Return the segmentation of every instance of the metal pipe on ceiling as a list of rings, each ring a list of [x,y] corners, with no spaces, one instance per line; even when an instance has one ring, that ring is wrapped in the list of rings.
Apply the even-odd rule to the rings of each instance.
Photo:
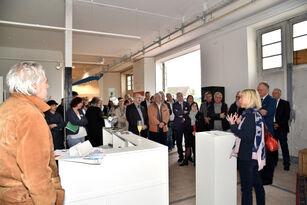
[[[159,39],[137,51],[129,56],[126,56],[122,57],[121,61],[112,65],[109,69],[110,72],[114,67],[115,67],[121,64],[126,60],[138,57],[143,55],[147,52],[146,50],[152,47],[157,44],[157,46],[151,49],[150,50],[150,51],[162,46],[163,45],[186,34],[186,33],[190,33],[192,31],[196,30],[201,27],[213,21],[215,21],[215,19],[209,22],[205,22],[206,20],[207,16],[208,16],[217,11],[223,8],[238,0],[226,0],[224,1],[219,3],[203,12],[203,15],[197,17],[189,22],[185,23],[182,23],[181,27],[178,28],[173,31],[162,37],[159,37]],[[204,23],[201,25],[187,32],[184,32],[184,29],[198,22],[203,21]],[[162,41],[179,32],[181,32],[181,35],[167,41],[162,44]],[[232,11],[225,14],[224,14],[220,17],[215,18],[219,19],[231,13],[232,13]],[[250,4],[251,2],[248,3],[243,5],[243,6],[238,7],[240,8],[245,7],[245,6]],[[250,0],[253,2],[256,0]],[[234,10],[234,11],[238,10],[238,8]]]
[[[31,61],[46,62],[51,62],[62,63],[62,60],[48,59],[30,59],[22,58],[4,57],[0,57],[1,60],[12,60],[27,61]]]
[[[168,18],[176,20],[181,20],[181,17],[174,17],[162,14],[151,12],[136,8],[131,8],[125,7],[114,5],[102,3],[96,2],[93,0],[89,1],[85,0],[77,0],[77,1],[90,4],[101,6],[113,8],[118,9],[134,12],[150,15],[155,16],[161,17]]]
[[[83,33],[99,35],[108,36],[125,38],[136,39],[138,40],[142,38],[139,36],[130,35],[114,33],[104,32],[94,31],[90,30],[76,29],[69,29],[64,27],[48,26],[49,25],[33,24],[28,23],[16,22],[10,21],[0,20],[0,24],[12,25],[25,27],[36,28],[40,28],[52,30],[63,31],[70,31],[78,33]]]

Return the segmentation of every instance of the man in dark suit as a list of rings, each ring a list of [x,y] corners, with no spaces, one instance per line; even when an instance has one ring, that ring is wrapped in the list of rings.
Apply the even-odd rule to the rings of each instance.
[[[260,110],[259,110],[263,117],[264,121],[266,124],[269,132],[274,136],[274,119],[276,108],[276,99],[269,95],[269,85],[265,82],[261,82],[260,84],[259,82],[257,89],[261,98],[262,106]],[[263,181],[263,185],[267,185],[272,184],[273,179],[274,169],[276,161],[276,158],[274,157],[274,153],[267,150],[266,163],[266,165],[261,172],[262,179]]]
[[[281,90],[277,88],[275,88],[272,93],[272,95],[277,101],[277,105],[274,122],[274,128],[275,134],[274,136],[280,143],[282,151],[283,159],[284,170],[289,171],[290,167],[290,159],[288,146],[287,139],[287,135],[289,131],[289,126],[288,122],[290,118],[290,106],[289,102],[284,100],[280,98],[281,94]],[[277,161],[278,159],[278,151],[275,152],[276,156]]]
[[[142,125],[142,130],[140,135],[146,138],[147,138],[147,131],[146,131],[148,127],[148,116],[146,112],[144,107],[140,105],[141,101],[141,95],[137,93],[136,93],[133,95],[134,101],[131,105],[127,106],[126,111],[126,117],[129,124],[129,126],[128,130],[137,135],[139,135],[138,128],[137,130],[138,122],[139,121],[141,121],[143,126]]]
[[[205,93],[204,101],[201,105],[200,108],[200,112],[202,112],[204,116],[205,124],[205,129],[206,131],[210,130],[209,126],[211,118],[208,115],[208,109],[209,107],[212,103],[212,93],[208,91],[208,92]]]
[[[217,130],[226,131],[230,127],[228,122],[226,118],[228,109],[227,104],[222,102],[223,96],[221,92],[215,92],[214,97],[214,103],[211,103],[209,107],[208,108],[208,112],[207,114],[211,119],[209,123],[209,129],[212,130]]]
[[[146,114],[148,115],[148,108],[149,106],[152,102],[150,100],[151,95],[149,91],[146,91],[145,93],[145,97],[144,101],[143,101],[140,103],[145,109]],[[150,137],[149,136],[149,124],[148,127],[142,132],[146,132],[147,134],[146,133],[146,138]]]
[[[177,103],[176,101],[173,105],[173,112],[175,116],[174,121],[173,128],[174,126],[174,132],[176,140],[177,150],[179,157],[178,162],[182,162],[184,157],[183,154],[183,152],[182,143],[183,136],[184,132],[186,137],[187,135],[189,130],[187,128],[186,130],[185,122],[188,117],[190,109],[189,103],[183,101],[183,94],[180,92],[179,92],[175,95],[177,95]]]
[[[145,93],[145,97],[144,101],[141,102],[141,105],[145,108],[146,114],[147,112],[148,106],[149,106],[151,102],[150,99],[151,95],[149,91],[146,91]]]

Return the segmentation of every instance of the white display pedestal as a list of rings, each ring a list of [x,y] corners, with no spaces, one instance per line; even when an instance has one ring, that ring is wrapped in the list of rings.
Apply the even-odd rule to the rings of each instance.
[[[229,158],[235,141],[235,137],[232,133],[217,131],[211,131],[209,132],[202,132],[196,133],[196,205],[235,205],[237,204],[237,180],[236,157]]]
[[[168,148],[164,146],[133,134],[114,134],[103,129],[104,141],[104,145],[113,144],[113,148],[107,148],[103,150],[105,155],[102,160],[102,164],[98,165],[92,165],[59,160],[59,171],[62,186],[65,190],[65,205],[142,205],[169,205],[168,161]]]

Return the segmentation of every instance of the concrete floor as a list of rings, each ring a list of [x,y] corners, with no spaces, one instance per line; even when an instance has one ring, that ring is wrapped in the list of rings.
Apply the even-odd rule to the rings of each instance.
[[[177,162],[178,156],[175,148],[173,151],[169,153],[169,176],[170,204],[179,205],[196,205],[195,192],[195,168],[190,162],[189,166],[180,167]],[[274,173],[274,180],[272,185],[265,186],[266,200],[266,205],[295,205],[296,201],[296,174],[298,169],[298,165],[293,163],[290,167],[290,171],[284,171],[283,168],[282,162],[280,159]],[[240,183],[237,187],[237,205],[241,204],[241,198]],[[254,204],[256,204],[255,195],[253,196]],[[238,183],[240,179],[238,175]]]

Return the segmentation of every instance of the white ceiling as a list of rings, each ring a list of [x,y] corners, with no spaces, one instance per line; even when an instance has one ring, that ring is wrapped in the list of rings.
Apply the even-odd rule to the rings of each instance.
[[[220,1],[214,0],[143,0],[93,0],[101,5],[90,3],[90,0],[73,0],[73,28],[122,34],[140,36],[140,40],[75,33],[73,35],[73,53],[78,54],[82,54],[106,56],[115,56],[119,57],[139,49],[144,45],[148,44],[160,36],[180,26],[183,18],[186,21],[202,13],[205,1],[209,8]],[[65,0],[0,0],[0,20],[37,24],[52,26],[65,27]],[[64,50],[64,32],[13,26],[0,24],[0,46],[19,47],[41,49]]]
[[[196,17],[202,15],[204,4],[210,9],[221,3],[230,1],[214,0],[92,0],[95,4],[88,0],[73,0],[73,29],[80,29],[122,34],[140,36],[140,40],[81,33],[73,33],[73,54],[102,56],[121,57],[135,52],[142,49],[143,45],[147,45],[177,28],[184,22],[188,22]],[[0,0],[0,20],[37,24],[52,26],[65,27],[65,0]],[[58,31],[0,24],[0,46],[64,51],[64,31]],[[232,14],[220,21],[199,29],[193,33],[183,36],[149,54],[155,55],[209,32],[220,28],[242,18],[281,2],[285,2],[287,0],[257,0],[261,3],[255,3],[241,11],[234,13],[241,13],[241,15]],[[239,0],[231,5],[248,3],[251,0]]]

